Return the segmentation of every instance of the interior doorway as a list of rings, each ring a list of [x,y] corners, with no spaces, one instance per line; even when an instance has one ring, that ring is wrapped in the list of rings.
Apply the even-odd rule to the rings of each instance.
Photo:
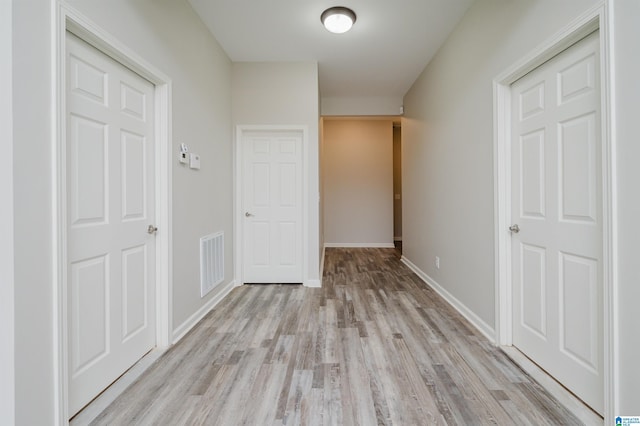
[[[596,373],[598,384],[579,386],[598,392],[598,396],[580,395],[582,402],[565,392],[552,392],[557,397],[571,402],[576,410],[584,409],[587,399],[593,409],[610,419],[614,400],[611,356],[614,351],[611,300],[614,265],[611,251],[614,221],[612,214],[611,195],[614,191],[612,176],[612,139],[608,129],[609,107],[606,101],[611,88],[604,77],[608,68],[605,30],[595,34],[595,49],[581,58],[575,58],[556,70],[556,77],[535,88],[535,84],[524,91],[517,117],[521,119],[544,119],[548,105],[553,110],[567,109],[567,116],[558,118],[549,130],[549,147],[543,152],[532,148],[545,146],[540,125],[530,131],[519,132],[515,141],[512,132],[512,84],[558,57],[604,25],[602,9],[594,9],[578,19],[539,48],[527,55],[494,79],[494,108],[496,123],[494,161],[496,205],[496,341],[510,352],[516,342],[514,320],[534,330],[537,323],[528,304],[528,313],[517,312],[513,303],[523,299],[516,294],[514,279],[522,282],[522,266],[535,272],[535,251],[539,253],[538,271],[545,274],[538,281],[533,273],[525,274],[529,281],[544,285],[545,296],[536,298],[546,310],[551,309],[562,321],[549,320],[545,310],[536,311],[546,320],[543,329],[539,320],[536,326],[558,344],[561,352]],[[533,229],[531,224],[551,220],[560,226],[579,225],[591,221],[598,230],[597,253],[581,254],[572,248],[554,247],[549,248],[532,242],[526,247],[518,240],[526,234],[521,224],[522,213],[535,217],[538,206],[538,221],[523,222],[530,234]],[[536,184],[535,174],[534,161],[519,162],[527,166],[520,180],[528,185],[530,195],[538,185],[538,194],[545,193],[544,202],[534,206],[532,196],[518,203],[519,194],[513,192],[512,147],[519,143],[520,152],[524,148],[550,164],[543,170],[545,179]],[[587,312],[563,308],[570,293],[586,299]],[[592,95],[601,98],[589,112],[576,112],[586,99]],[[520,248],[516,266],[512,261],[514,245]],[[545,371],[564,383],[564,379],[545,365]],[[557,95],[542,92],[547,85],[553,85]],[[557,235],[558,244],[567,240],[567,233]],[[568,163],[567,159],[575,160],[584,159],[578,166]],[[552,174],[549,188],[546,180],[547,170]],[[583,292],[575,292],[578,282],[582,283]],[[576,191],[574,187],[579,184],[588,190]],[[568,111],[571,103],[576,110],[574,115]],[[575,334],[579,323],[584,333]],[[602,60],[598,51],[603,45]],[[556,301],[548,299],[547,295],[556,297]],[[556,157],[548,159],[546,153]],[[523,249],[528,250],[524,259]]]
[[[394,131],[399,142],[399,134],[393,125],[399,122],[399,117],[379,116],[381,117],[323,117],[321,168],[322,172],[324,235],[325,247],[367,247],[394,248],[394,228],[395,218],[402,216],[394,213],[395,196],[397,192],[394,186]]]
[[[510,228],[512,236],[513,338],[513,345],[538,364],[600,414],[604,412],[602,289],[602,175],[600,116],[599,52],[599,33],[595,32],[527,74],[512,85],[512,161],[512,224]]]
[[[87,326],[79,333],[80,320],[69,300],[82,307],[85,317],[89,309],[80,301],[87,293],[78,292],[81,281],[88,282],[85,272],[102,272],[99,266],[119,262],[121,266],[121,296],[126,292],[126,300],[120,298],[122,310],[121,344],[130,345],[144,329],[153,329],[144,345],[162,349],[168,346],[171,338],[171,258],[170,254],[171,224],[169,220],[171,187],[170,134],[171,112],[170,107],[171,85],[168,77],[82,15],[61,5],[56,28],[56,77],[58,88],[55,111],[57,127],[55,165],[57,185],[54,194],[57,213],[55,231],[57,243],[55,254],[57,267],[55,304],[57,312],[55,326],[57,331],[56,350],[60,355],[54,373],[60,386],[56,401],[60,422],[66,422],[83,402],[72,402],[73,385],[68,379],[102,360],[101,356],[90,357],[100,352],[93,335],[87,342]],[[119,122],[120,137],[113,141],[104,135],[104,150],[95,149],[100,145],[100,120],[90,118],[104,102],[100,103],[100,81],[105,82],[104,74],[100,79],[100,66],[92,66],[93,60],[83,61],[83,53],[77,54],[72,65],[67,57],[67,36],[69,32],[98,56],[103,55],[125,69],[124,73],[146,83],[144,89],[128,77],[120,80],[123,84],[114,84],[120,91],[119,95],[109,92],[110,97],[121,100],[118,114],[128,116]],[[73,231],[102,223],[115,222],[118,217],[123,224],[130,225],[137,221],[144,222],[142,234],[154,244],[153,249],[144,243],[122,246],[120,255],[97,256],[91,259],[76,258],[75,254],[84,252],[76,242],[71,241]],[[92,192],[86,197],[87,185],[99,186],[100,174],[111,183],[102,193],[109,192],[110,202]],[[149,285],[143,294],[129,284],[141,277]],[[71,105],[70,94],[64,90],[68,87],[85,102],[84,106]],[[120,166],[120,178],[104,170],[117,162]],[[144,321],[136,308],[136,300],[145,300]],[[89,140],[93,145],[74,148],[74,136],[77,141]],[[120,153],[117,158],[106,148],[114,144],[119,145]],[[148,129],[133,128],[135,120],[151,124]],[[114,201],[111,189],[119,191],[119,202]],[[146,171],[141,171],[135,164],[146,163]],[[119,180],[119,189],[113,187],[112,177]],[[153,142],[153,154],[143,147]],[[108,213],[105,220],[100,219],[99,210]],[[72,120],[69,112],[79,106]],[[105,167],[93,169],[93,165],[102,163]],[[117,211],[109,208],[116,205],[122,207]],[[85,180],[85,175],[90,175],[95,180]],[[143,187],[148,196],[140,196]],[[83,359],[84,367],[75,361]],[[75,202],[69,189],[75,192]],[[105,165],[105,158],[112,161]],[[82,271],[80,266],[89,266]]]
[[[242,283],[303,283],[303,277],[303,163],[303,132],[298,130],[257,130],[242,132],[239,151],[242,155],[241,192],[242,207],[239,220],[242,231]]]
[[[394,227],[394,243],[397,249],[399,249],[402,253],[402,133],[401,123],[394,121],[393,126],[393,186],[394,198],[393,205]]]
[[[68,114],[66,171],[67,181],[67,242],[68,270],[69,411],[72,416],[154,347],[156,343],[155,261],[156,245],[155,181],[154,90],[153,84],[72,34],[67,32],[67,102]]]

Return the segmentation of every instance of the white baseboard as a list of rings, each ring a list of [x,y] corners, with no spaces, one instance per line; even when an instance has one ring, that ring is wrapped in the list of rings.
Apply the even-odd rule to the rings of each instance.
[[[306,280],[304,284],[305,287],[312,288],[321,288],[321,280],[319,279],[316,279],[312,280]]]
[[[327,248],[395,248],[395,246],[392,242],[390,243],[325,243],[324,247]]]
[[[557,381],[523,354],[516,348],[512,346],[501,346],[502,351],[513,361],[532,377],[563,405],[577,417],[586,426],[599,426],[603,425],[603,419],[580,400],[572,394]]]
[[[176,344],[180,340],[205,316],[226,296],[229,294],[232,289],[236,287],[235,280],[233,280],[219,288],[216,295],[179,326],[175,329],[172,335],[172,344]]]
[[[495,329],[485,322],[465,305],[414,264],[404,256],[402,256],[401,261],[413,271],[419,277],[442,297],[486,337],[494,344],[496,343],[495,334]]]
[[[324,274],[324,267],[326,250],[326,246],[324,245],[323,244],[321,257],[320,264],[320,280],[322,281]]]
[[[165,353],[168,348],[153,349],[142,358],[85,407],[69,422],[69,426],[86,425],[90,424],[132,384],[158,359]]]

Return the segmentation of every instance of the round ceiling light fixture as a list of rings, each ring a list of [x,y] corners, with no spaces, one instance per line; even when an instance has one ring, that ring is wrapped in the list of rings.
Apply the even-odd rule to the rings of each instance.
[[[325,10],[321,15],[321,21],[327,30],[333,33],[341,34],[350,30],[356,20],[356,14],[350,9],[345,7],[337,6]]]

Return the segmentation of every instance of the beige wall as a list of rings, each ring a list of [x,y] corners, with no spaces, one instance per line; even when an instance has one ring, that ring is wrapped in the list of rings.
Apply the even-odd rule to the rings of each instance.
[[[402,96],[397,96],[393,97],[323,97],[321,100],[321,115],[326,116],[393,116],[401,114]]]
[[[324,154],[322,160],[324,187],[324,196],[325,244],[329,246],[333,245],[356,246],[393,246],[393,138],[391,121],[363,120],[332,120],[324,118]]]
[[[494,328],[495,305],[494,282],[493,135],[493,78],[562,28],[596,1],[570,0],[559,2],[552,0],[526,1],[482,0],[474,3],[441,49],[414,84],[404,99],[405,113],[402,127],[403,151],[403,254],[483,321],[488,329]],[[435,256],[440,257],[440,269],[435,268]]]
[[[233,63],[232,92],[232,114],[234,126],[241,125],[302,125],[308,128],[308,150],[306,154],[308,168],[305,172],[308,179],[308,215],[306,221],[308,229],[306,285],[319,285],[320,257],[319,240],[319,123],[318,65],[314,62],[254,63]]]

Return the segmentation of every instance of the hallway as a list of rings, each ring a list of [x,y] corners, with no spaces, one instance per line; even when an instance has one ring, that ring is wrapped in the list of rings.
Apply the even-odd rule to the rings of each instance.
[[[250,285],[238,287],[183,339],[163,356],[95,420],[93,424],[151,424],[174,425],[212,424],[219,425],[254,424],[364,425],[383,424],[410,425],[441,424],[457,425],[488,424],[508,425],[581,424],[572,415],[499,350],[478,333],[454,310],[399,261],[399,251],[392,249],[326,249],[323,289],[311,289],[293,285]]]

